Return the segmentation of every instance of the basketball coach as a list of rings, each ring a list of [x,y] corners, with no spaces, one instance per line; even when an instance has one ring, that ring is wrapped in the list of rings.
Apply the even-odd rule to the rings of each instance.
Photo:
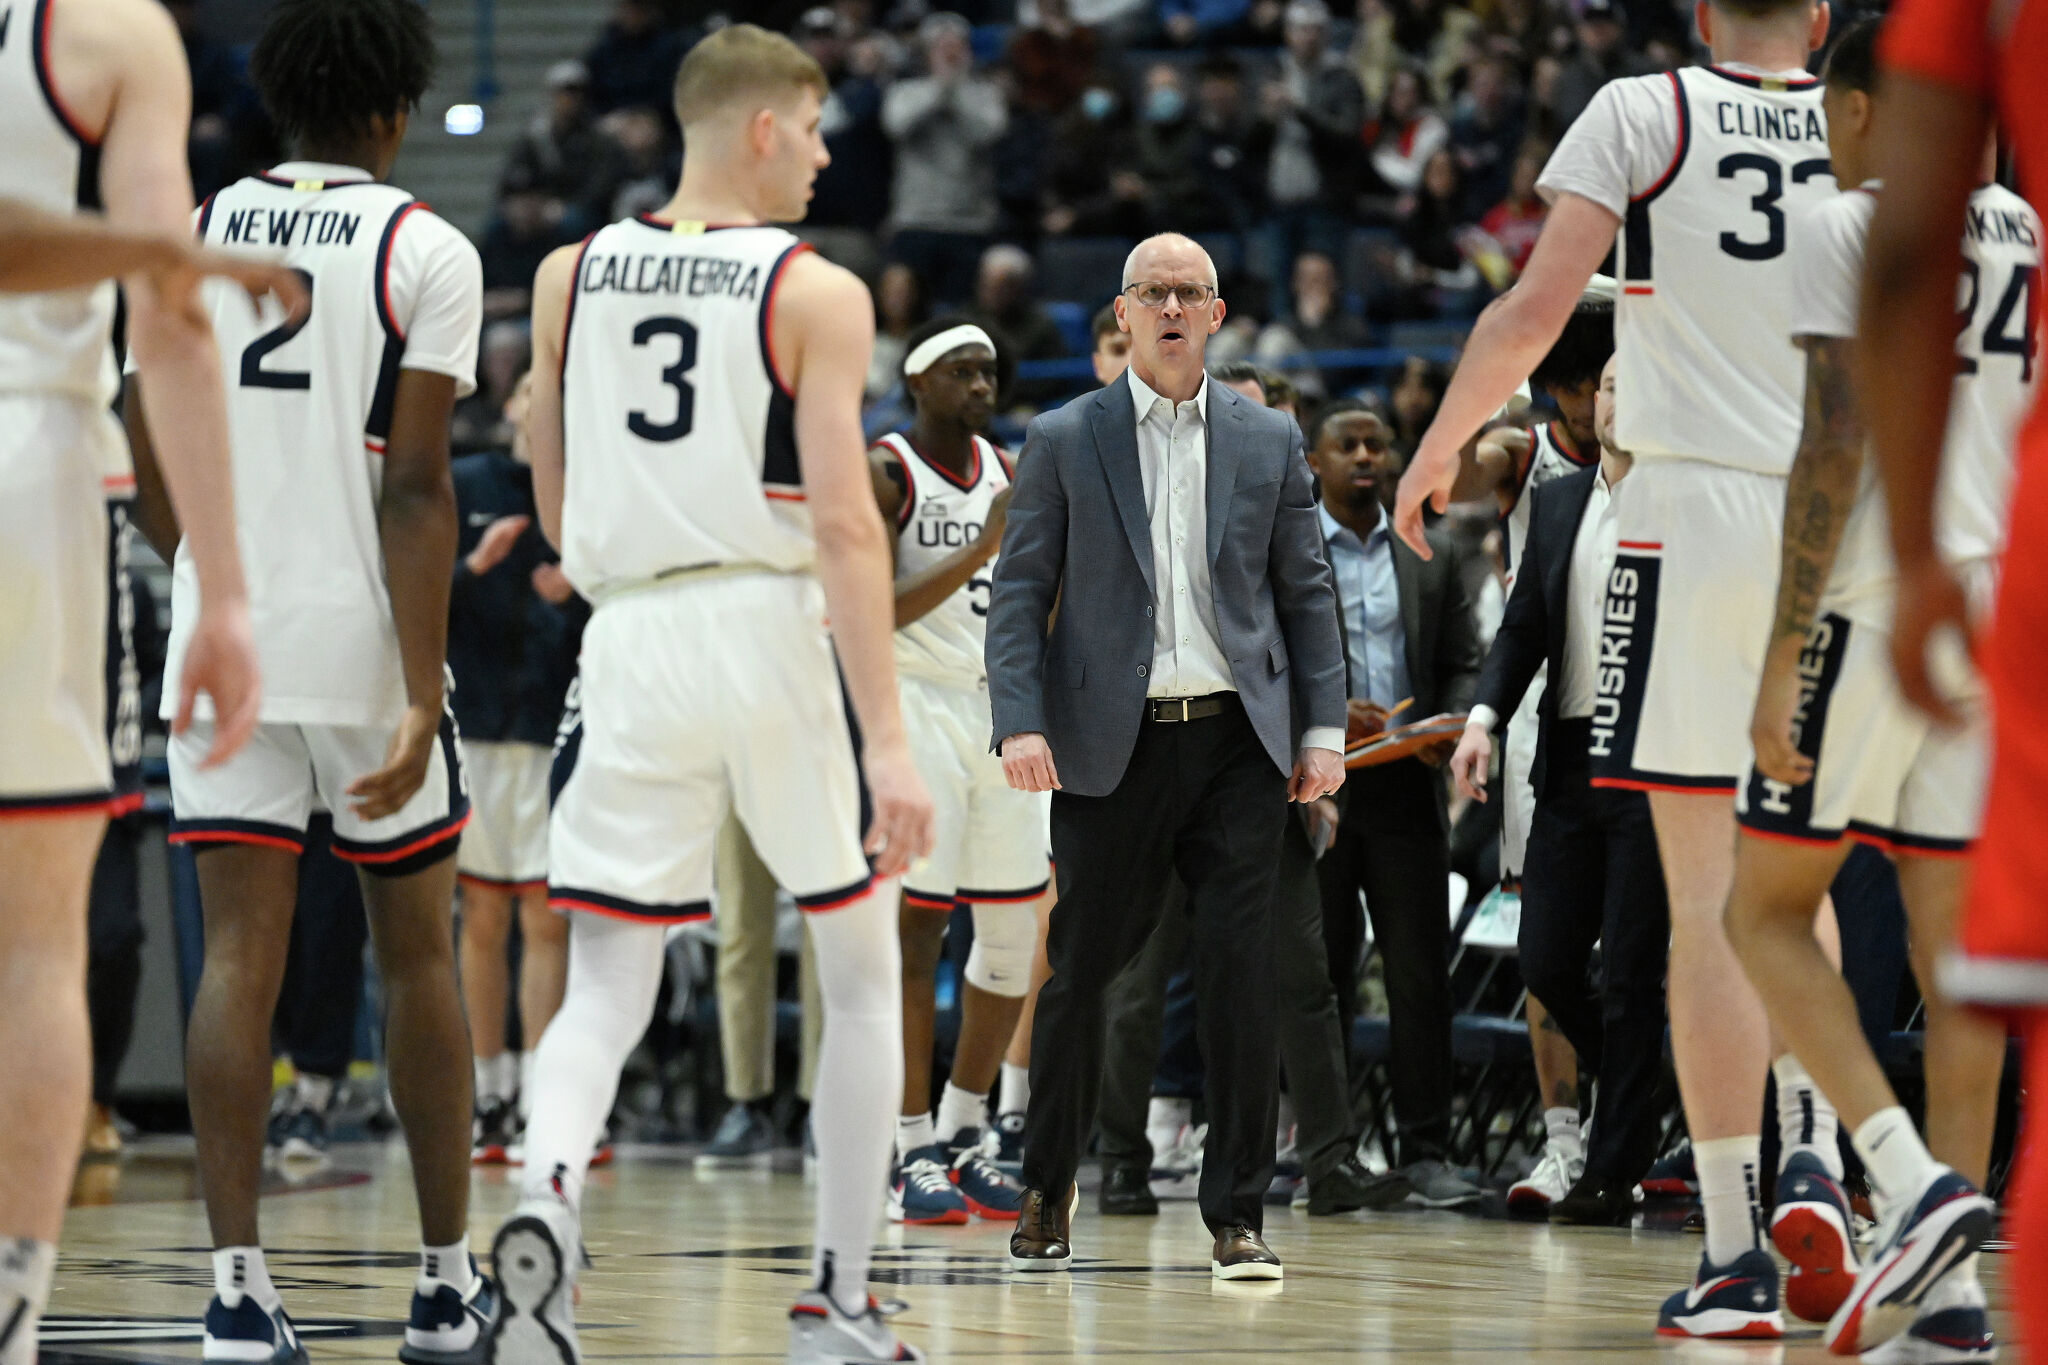
[[[1023,1174],[1027,1193],[1009,1257],[1015,1270],[1063,1270],[1070,1264],[1074,1176],[1095,1115],[1103,1042],[1105,988],[1152,932],[1170,872],[1187,885],[1210,1124],[1199,1196],[1217,1278],[1279,1280],[1283,1270],[1259,1234],[1274,1158],[1278,1060],[1270,959],[1272,903],[1288,801],[1313,801],[1341,785],[1346,680],[1333,594],[1298,427],[1206,378],[1203,349],[1226,315],[1212,261],[1193,240],[1172,233],[1143,241],[1127,260],[1115,315],[1133,341],[1126,375],[1033,420],[1020,461],[985,624],[994,744],[1012,788],[1052,792],[1051,840],[1061,890],[1048,935],[1052,976],[1041,992],[1034,1031]]]

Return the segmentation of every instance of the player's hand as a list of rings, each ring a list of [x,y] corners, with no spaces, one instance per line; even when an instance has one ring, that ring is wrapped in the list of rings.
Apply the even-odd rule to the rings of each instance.
[[[1347,743],[1355,743],[1383,732],[1390,713],[1387,707],[1369,700],[1353,698],[1347,700]]]
[[[1905,700],[1944,726],[1958,726],[1962,718],[1933,680],[1927,654],[1934,636],[1944,626],[1952,627],[1975,651],[1966,595],[1958,580],[1941,561],[1930,556],[1923,564],[1899,565],[1891,645],[1893,665]]]
[[[494,568],[508,556],[517,540],[530,523],[530,518],[524,514],[500,517],[487,527],[476,546],[465,559],[465,563],[472,575],[481,576]]]
[[[898,875],[931,850],[935,806],[906,746],[901,742],[890,746],[870,746],[863,752],[863,770],[875,813],[862,845],[873,861],[876,875],[885,877]]]
[[[986,550],[992,555],[999,550],[1006,521],[1007,512],[1015,488],[1013,484],[1004,487],[992,498],[983,527],[977,538],[978,547]]]
[[[1436,429],[1432,426],[1398,484],[1393,529],[1424,561],[1433,557],[1425,536],[1422,515],[1424,503],[1440,514],[1445,510],[1459,469],[1459,452],[1454,446],[1446,447],[1441,440],[1433,441]]]
[[[999,751],[1006,781],[1012,789],[1027,792],[1042,792],[1060,789],[1060,784],[1049,746],[1043,734],[1034,731],[1011,736],[1002,741]]]
[[[1493,745],[1486,726],[1468,723],[1450,758],[1450,769],[1457,791],[1468,799],[1482,803],[1487,802],[1486,783]]]
[[[531,576],[531,583],[537,595],[552,605],[562,606],[574,596],[574,589],[557,563],[546,562],[535,566]]]
[[[432,755],[438,742],[441,714],[438,704],[409,704],[389,744],[384,767],[351,783],[346,790],[356,816],[370,822],[396,813],[404,807],[424,784]]]
[[[200,766],[212,769],[232,757],[250,737],[258,722],[261,700],[261,680],[246,601],[212,602],[204,600],[183,660],[171,732],[182,735],[191,723],[197,694],[204,692],[211,698],[215,717],[212,743]]]
[[[1795,787],[1810,781],[1814,768],[1813,760],[1800,752],[1793,733],[1804,689],[1798,663],[1804,640],[1787,636],[1774,641],[1768,650],[1753,713],[1750,735],[1756,770],[1770,780]]]
[[[1342,755],[1331,750],[1314,747],[1304,747],[1298,751],[1289,783],[1289,800],[1300,803],[1310,803],[1332,795],[1342,786],[1345,776]]]
[[[305,275],[272,259],[226,252],[173,239],[166,242],[158,264],[146,271],[161,307],[173,312],[197,309],[197,288],[206,277],[228,279],[242,288],[253,304],[259,305],[267,297],[275,299],[289,323],[301,321],[310,311],[310,298]]]

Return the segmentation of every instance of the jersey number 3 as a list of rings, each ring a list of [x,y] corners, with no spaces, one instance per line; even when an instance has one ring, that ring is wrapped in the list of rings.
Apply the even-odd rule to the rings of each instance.
[[[675,407],[672,419],[656,424],[644,411],[634,410],[627,414],[627,425],[632,434],[650,442],[673,442],[690,434],[694,420],[694,391],[687,379],[697,360],[698,331],[690,321],[674,317],[657,317],[643,320],[633,330],[632,339],[635,346],[648,346],[656,337],[673,336],[678,344],[675,362],[661,371],[661,379],[674,389]]]
[[[1733,232],[1721,232],[1718,244],[1727,255],[1746,261],[1770,260],[1782,255],[1786,248],[1786,220],[1783,210],[1778,206],[1784,192],[1784,168],[1778,160],[1760,153],[1744,152],[1727,155],[1717,165],[1719,179],[1732,180],[1741,172],[1754,172],[1762,177],[1762,190],[1751,197],[1750,208],[1764,219],[1765,235],[1762,241],[1748,240]],[[1831,174],[1831,162],[1824,158],[1801,161],[1791,168],[1791,178],[1794,184],[1802,184],[1816,176]]]

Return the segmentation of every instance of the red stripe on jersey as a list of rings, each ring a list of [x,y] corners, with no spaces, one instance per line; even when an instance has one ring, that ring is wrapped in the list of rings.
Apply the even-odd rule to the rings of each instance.
[[[1662,542],[1625,541],[1617,541],[1618,548],[1626,549],[1649,550],[1661,551],[1663,547]]]
[[[579,292],[585,257],[595,235],[594,231],[584,238],[578,248],[572,275],[570,292],[564,315],[558,368],[561,373],[566,374],[570,330]]]
[[[469,823],[470,813],[465,811],[457,820],[437,824],[417,839],[398,848],[368,852],[344,848],[338,842],[333,850],[336,857],[349,862],[364,864],[378,864],[397,861],[439,843],[449,841]]]
[[[802,502],[807,501],[807,495],[800,489],[787,489],[768,486],[764,486],[763,490],[764,496],[772,500],[795,502]]]
[[[390,333],[401,341],[405,340],[404,331],[398,326],[391,306],[389,288],[389,268],[391,252],[397,233],[405,220],[412,212],[428,207],[422,201],[414,200],[405,205],[394,215],[381,242],[376,265],[378,277],[378,298],[381,318]]]
[[[73,138],[84,146],[98,147],[101,140],[88,134],[57,92],[51,73],[48,50],[51,0],[38,0],[33,17],[34,35],[34,65],[38,83],[52,112]]]
[[[794,388],[784,380],[775,363],[772,341],[775,297],[789,263],[801,255],[812,250],[808,243],[799,242],[790,248],[779,260],[765,292],[761,323],[763,355],[772,381],[785,396],[794,398]]]
[[[1658,195],[1679,168],[1686,154],[1689,130],[1688,112],[1682,87],[1676,72],[1666,72],[1667,78],[1670,83],[1678,118],[1678,138],[1671,160],[1663,172],[1653,184],[1639,194],[1632,196],[1633,200],[1644,200]]]
[[[1627,286],[1623,289],[1625,294],[1635,296],[1643,296],[1654,295],[1655,291],[1654,286]]]
[[[282,837],[235,830],[191,830],[171,832],[167,837],[168,843],[202,845],[231,843],[283,849],[296,854],[303,854],[303,843]]]

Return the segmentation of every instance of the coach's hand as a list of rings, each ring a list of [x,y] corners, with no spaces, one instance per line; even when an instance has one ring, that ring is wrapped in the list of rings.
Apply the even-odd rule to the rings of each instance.
[[[388,746],[384,767],[351,783],[346,790],[355,814],[368,822],[398,813],[423,786],[434,749],[438,742],[441,714],[438,704],[408,706]]]
[[[1001,742],[1000,755],[1006,780],[1012,789],[1027,792],[1042,792],[1060,789],[1060,783],[1048,744],[1043,734],[1034,731],[1010,736]]]
[[[262,688],[246,599],[227,602],[203,600],[178,681],[177,702],[171,732],[180,735],[191,725],[197,695],[203,691],[211,699],[215,716],[212,743],[200,767],[214,768],[234,755],[249,738],[258,724]]]
[[[530,523],[531,518],[522,513],[498,518],[490,523],[464,563],[473,576],[483,576],[506,559],[520,536]]]
[[[1476,723],[1467,725],[1450,759],[1450,769],[1458,791],[1468,799],[1483,803],[1487,801],[1486,782],[1493,747],[1487,727]]]
[[[1892,660],[1902,694],[1909,703],[1945,727],[1959,725],[1962,719],[1932,678],[1927,655],[1934,635],[1945,625],[1954,628],[1975,654],[1975,640],[1969,619],[1967,597],[1960,583],[1944,564],[1931,556],[1919,565],[1899,565],[1891,642]]]
[[[1814,760],[1799,752],[1793,732],[1804,689],[1798,661],[1805,641],[1788,635],[1774,641],[1768,650],[1752,717],[1751,736],[1755,767],[1763,777],[1792,786],[1803,785],[1812,778]]]
[[[934,818],[934,802],[917,770],[906,742],[865,746],[861,762],[875,813],[862,845],[873,862],[875,875],[885,877],[902,874],[914,861],[930,853]]]
[[[1418,449],[1398,485],[1394,522],[1395,532],[1424,561],[1433,557],[1426,539],[1422,514],[1425,502],[1439,514],[1445,510],[1459,471],[1459,450],[1428,439],[1435,432],[1433,427]]]
[[[1299,803],[1310,803],[1333,794],[1342,786],[1345,776],[1342,755],[1332,750],[1313,747],[1304,747],[1298,751],[1289,785],[1289,800]]]

